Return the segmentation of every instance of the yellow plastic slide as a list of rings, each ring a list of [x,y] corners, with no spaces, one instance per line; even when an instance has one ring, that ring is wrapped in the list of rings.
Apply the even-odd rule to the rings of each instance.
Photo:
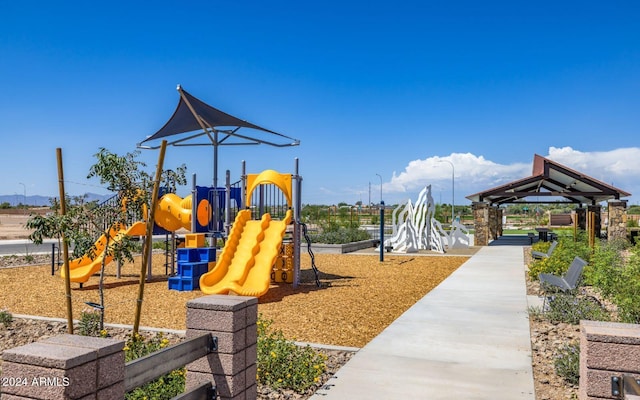
[[[157,225],[169,231],[174,232],[182,228],[189,230],[191,229],[191,203],[191,195],[187,196],[183,199],[173,193],[167,193],[160,198],[156,207],[154,218]]]
[[[200,277],[200,290],[206,294],[228,294],[232,292],[238,295],[259,297],[267,292],[270,284],[272,268],[279,253],[286,228],[292,219],[291,210],[287,211],[285,218],[281,221],[271,220],[270,214],[265,213],[260,221],[250,220],[251,216],[250,210],[242,210],[238,214],[232,227],[226,244],[214,268]]]
[[[96,249],[95,253],[97,257],[92,260],[88,255],[69,261],[70,275],[70,282],[84,283],[94,274],[100,270],[105,253],[106,238],[104,234],[95,243]],[[125,235],[132,236],[142,236],[146,234],[146,223],[141,221],[135,223],[128,228],[118,224],[112,226],[109,233],[111,237],[108,244],[120,242]],[[106,264],[110,263],[114,257],[107,255],[105,260]],[[65,271],[61,268],[61,276],[65,278]]]

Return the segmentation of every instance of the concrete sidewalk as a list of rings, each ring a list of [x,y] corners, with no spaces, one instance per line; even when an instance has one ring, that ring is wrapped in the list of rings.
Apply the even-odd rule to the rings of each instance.
[[[523,248],[517,245],[483,247],[448,278],[408,310],[363,348],[320,389],[311,399],[491,399],[535,399],[531,358],[531,352],[524,267]]]

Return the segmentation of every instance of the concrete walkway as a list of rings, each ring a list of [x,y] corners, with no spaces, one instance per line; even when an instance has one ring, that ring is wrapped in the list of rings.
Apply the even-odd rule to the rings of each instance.
[[[496,241],[493,246],[483,247],[448,278],[408,310],[362,349],[322,388],[316,392],[312,399],[489,399],[496,400],[535,399],[532,368],[523,253],[523,247],[512,241],[503,246]]]

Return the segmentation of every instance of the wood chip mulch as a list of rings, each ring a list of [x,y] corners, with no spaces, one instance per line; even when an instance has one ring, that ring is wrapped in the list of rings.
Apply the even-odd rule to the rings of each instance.
[[[309,258],[305,253],[302,257],[301,283],[296,290],[289,284],[273,284],[268,293],[259,299],[259,313],[273,321],[273,327],[282,330],[286,337],[293,340],[331,345],[362,347],[376,336],[394,320],[447,277],[467,260],[469,256],[387,255],[382,263],[376,255],[348,254],[343,255],[319,254],[314,257],[322,287],[316,286]],[[52,277],[50,265],[0,268],[0,309],[8,309],[11,313],[66,318],[64,283],[58,272]],[[156,253],[153,258],[153,277],[145,286],[141,325],[169,329],[185,329],[186,301],[202,296],[200,291],[184,292],[169,290],[165,273],[165,255]],[[105,323],[133,324],[140,276],[140,260],[132,264],[123,265],[120,279],[115,278],[116,268],[114,263],[107,265],[105,283]],[[99,303],[98,284],[99,280],[96,274],[80,289],[78,283],[72,283],[73,317],[78,319],[82,310],[90,308],[84,302]]]

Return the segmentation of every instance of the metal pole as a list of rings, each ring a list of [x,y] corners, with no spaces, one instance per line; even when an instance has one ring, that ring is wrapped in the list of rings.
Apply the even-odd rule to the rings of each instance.
[[[241,200],[245,204],[239,208],[244,209],[251,207],[250,206],[250,202],[249,204],[250,199],[248,199],[246,191],[246,161],[242,159],[241,166]]]
[[[52,243],[51,260],[51,275],[54,276],[55,274],[55,260],[56,262],[55,253],[56,247],[55,243]]]
[[[375,174],[379,177],[380,181],[380,203],[383,204],[382,197],[382,178],[380,174]]]
[[[294,271],[293,288],[297,288],[300,282],[300,268],[301,246],[301,233],[300,229],[301,211],[301,186],[302,178],[299,174],[299,159],[295,157],[295,166],[294,168],[292,201],[293,211],[293,243]]]
[[[382,262],[384,261],[384,207],[385,209],[384,201],[380,201],[380,246],[379,257],[379,261]]]
[[[455,211],[454,213],[455,203],[455,169],[454,165],[451,161],[445,160],[438,160],[438,162],[445,162],[450,164],[452,168],[452,218],[451,223],[453,226]]]
[[[230,207],[231,195],[230,170],[226,170],[225,196],[225,224],[224,226],[225,236],[229,235],[231,224],[231,211]]]
[[[191,198],[192,202],[191,207],[191,232],[194,233],[197,231],[197,197],[196,176],[195,172],[192,176],[192,181]]]
[[[19,184],[23,186],[24,194],[23,212],[25,215],[26,213],[27,200],[26,189],[26,185],[24,183],[20,182]]]
[[[214,189],[213,196],[213,220],[214,232],[219,232],[218,211],[218,194],[217,190],[218,186],[218,132],[214,130],[214,172],[213,185]]]

